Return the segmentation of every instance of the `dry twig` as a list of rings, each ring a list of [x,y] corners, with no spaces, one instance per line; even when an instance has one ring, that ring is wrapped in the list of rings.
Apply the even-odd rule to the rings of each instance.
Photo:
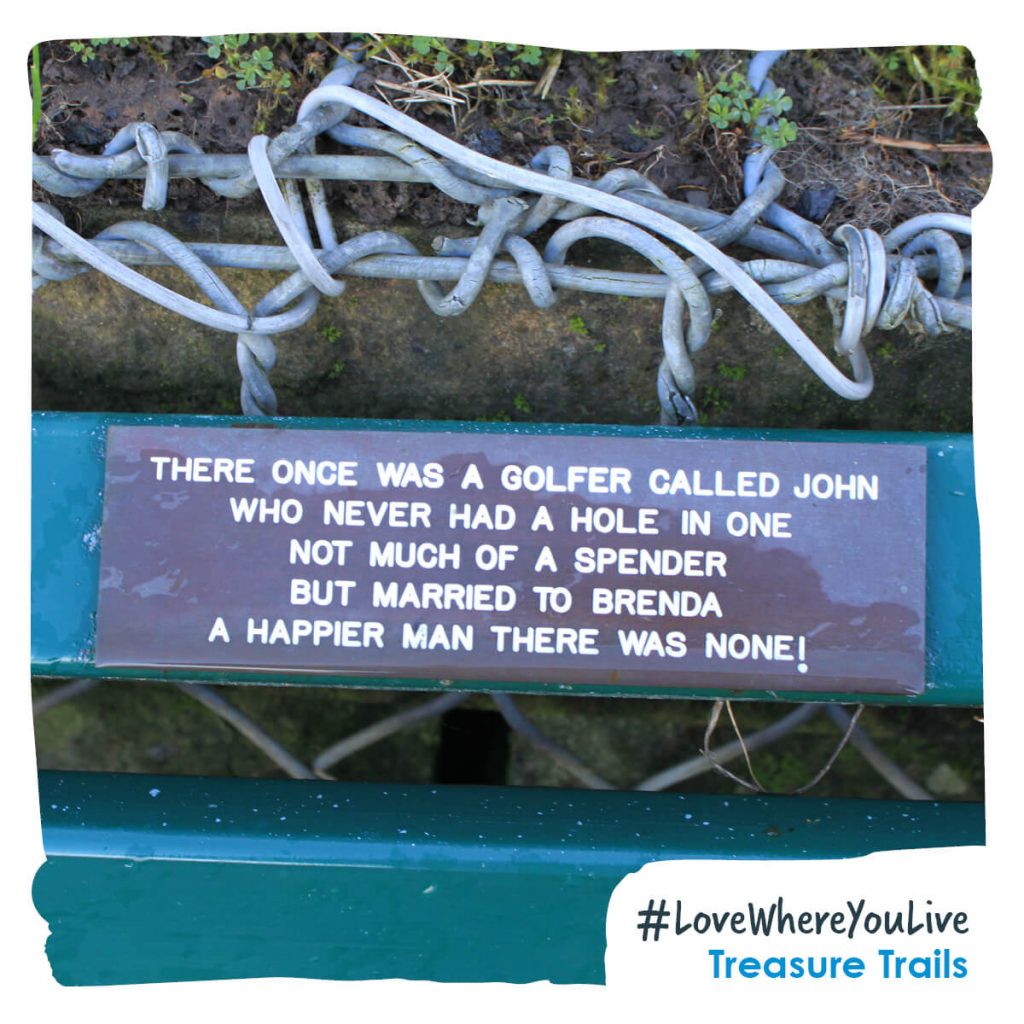
[[[990,154],[992,149],[986,144],[934,143],[905,139],[898,139],[887,136],[871,134],[844,128],[840,133],[841,141],[858,142],[867,142],[886,147],[940,153]]]

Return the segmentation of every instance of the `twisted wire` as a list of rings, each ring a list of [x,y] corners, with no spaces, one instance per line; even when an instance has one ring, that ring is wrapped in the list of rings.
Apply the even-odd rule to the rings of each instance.
[[[536,154],[528,168],[508,165],[467,149],[353,87],[361,66],[347,53],[300,106],[297,123],[273,139],[256,135],[243,158],[205,154],[187,138],[139,122],[119,131],[98,158],[58,151],[34,159],[34,180],[57,196],[84,196],[114,178],[144,178],[143,209],[162,209],[171,177],[194,176],[222,196],[238,197],[260,191],[285,246],[186,245],[154,225],[120,223],[87,241],[68,228],[52,205],[33,204],[33,287],[95,268],[153,301],[210,327],[235,333],[244,414],[275,415],[278,405],[269,379],[276,357],[272,336],[299,326],[315,314],[321,295],[340,296],[346,285],[339,275],[413,279],[428,307],[438,316],[461,316],[489,281],[520,283],[538,309],[552,306],[560,288],[661,298],[663,355],[656,379],[663,424],[695,422],[693,354],[707,342],[713,319],[710,296],[734,290],[748,301],[825,384],[845,398],[862,400],[872,392],[873,376],[863,339],[874,329],[889,330],[909,321],[931,335],[970,326],[970,250],[956,240],[971,233],[969,217],[935,213],[909,220],[883,236],[845,223],[832,236],[777,203],[785,182],[768,145],[752,151],[744,163],[744,201],[729,215],[671,200],[635,170],[615,169],[593,183],[573,178],[568,152],[553,145]],[[434,256],[424,256],[409,242],[390,232],[371,232],[339,244],[330,216],[324,185],[325,180],[426,181],[455,200],[477,206],[475,237],[434,239]],[[644,257],[658,273],[638,274],[566,266],[570,246],[593,237],[610,240]],[[781,307],[821,298],[829,303],[835,323],[834,353],[850,363],[849,377],[814,343]],[[289,270],[289,277],[247,310],[214,272],[215,265]],[[198,303],[133,271],[132,266],[173,265],[184,271],[213,306]],[[761,96],[775,88],[767,73],[783,51],[769,51],[751,59],[748,79]],[[316,139],[323,134],[347,147],[374,151],[372,156],[327,156],[316,154]],[[741,262],[720,249],[736,243],[766,256]],[[541,251],[527,238],[551,222],[560,222]],[[353,109],[375,119],[383,128],[358,127],[344,122]],[[298,182],[302,182],[319,245],[315,244]]]

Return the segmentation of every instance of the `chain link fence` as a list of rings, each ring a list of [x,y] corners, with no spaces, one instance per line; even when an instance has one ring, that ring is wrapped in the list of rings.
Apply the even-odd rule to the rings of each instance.
[[[790,793],[813,786],[814,794],[917,799],[980,799],[984,787],[978,717],[959,709],[852,708],[821,704],[767,706],[674,700],[533,696],[455,692],[440,694],[232,685],[81,681],[38,683],[35,704],[38,755],[44,767],[140,771],[380,781],[490,783],[611,789],[743,792],[753,789]]]

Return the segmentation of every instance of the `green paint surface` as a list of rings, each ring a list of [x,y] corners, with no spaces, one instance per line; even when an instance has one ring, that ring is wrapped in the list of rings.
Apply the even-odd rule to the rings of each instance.
[[[406,786],[42,772],[39,781],[47,860],[36,875],[33,901],[52,928],[47,950],[57,981],[73,985],[282,976],[336,979],[402,978],[440,981],[602,983],[607,903],[623,876],[654,860],[693,860],[694,879],[700,879],[700,858],[791,859],[850,857],[885,849],[978,844],[984,842],[982,805],[563,791],[507,788]]]

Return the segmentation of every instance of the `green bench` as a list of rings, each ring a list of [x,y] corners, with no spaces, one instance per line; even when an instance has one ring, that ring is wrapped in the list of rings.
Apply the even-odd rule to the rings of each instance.
[[[983,843],[983,807],[978,804],[495,788],[41,772],[40,795],[46,861],[34,882],[35,905],[52,926],[48,951],[57,979],[70,985],[279,975],[347,979],[389,977],[438,980],[599,982],[603,979],[604,917],[611,890],[624,875],[655,859],[848,857],[880,850]],[[979,556],[971,438],[960,435],[694,429],[684,436],[705,441],[820,442],[923,446],[926,460],[924,687],[920,694],[722,688],[601,681],[442,679],[395,671],[381,677],[296,671],[286,666],[238,673],[221,667],[96,665],[96,643],[107,433],[109,426],[255,426],[242,418],[39,413],[33,417],[32,585],[32,673],[38,678],[159,680],[374,687],[406,690],[592,694],[978,707],[982,700]],[[668,428],[557,426],[308,420],[274,420],[275,429],[538,436],[663,440],[681,436]]]

